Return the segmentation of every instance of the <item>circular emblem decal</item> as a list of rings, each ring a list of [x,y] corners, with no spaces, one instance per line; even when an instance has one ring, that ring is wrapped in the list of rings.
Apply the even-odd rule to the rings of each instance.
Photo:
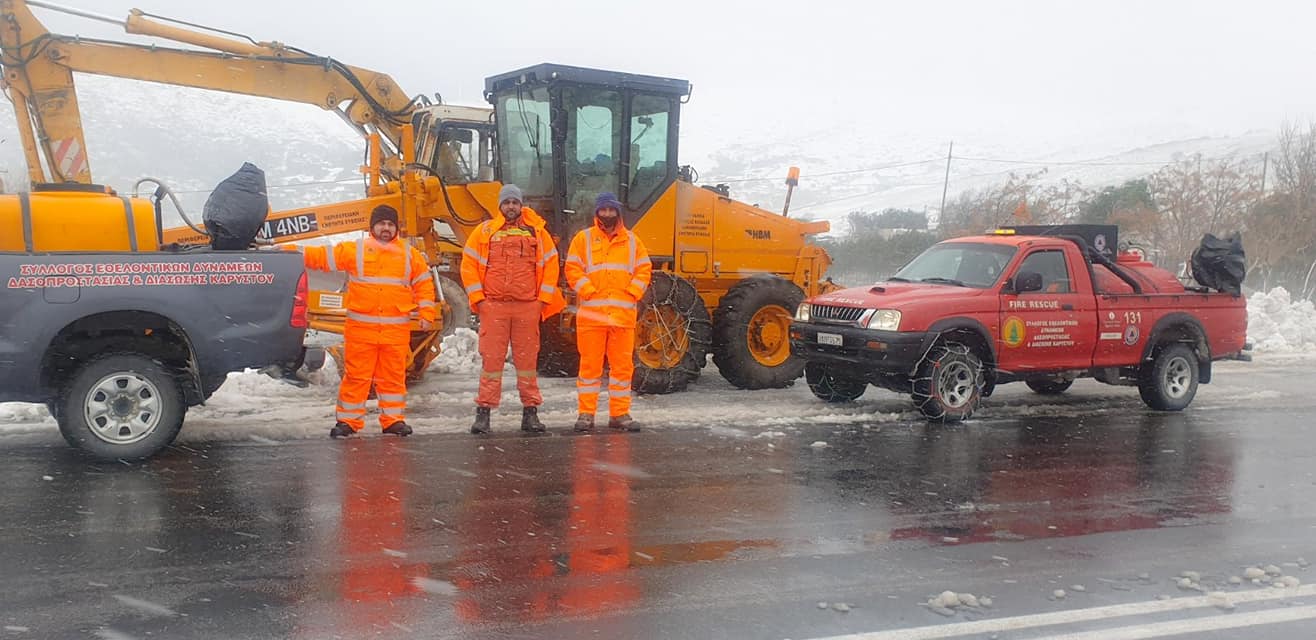
[[[1026,329],[1023,320],[1016,316],[1008,317],[1002,327],[1002,337],[1003,341],[1007,346],[1012,348],[1019,347],[1024,341],[1026,337]]]
[[[1123,336],[1124,343],[1131,346],[1137,343],[1140,338],[1140,329],[1135,325],[1131,325],[1125,328]]]

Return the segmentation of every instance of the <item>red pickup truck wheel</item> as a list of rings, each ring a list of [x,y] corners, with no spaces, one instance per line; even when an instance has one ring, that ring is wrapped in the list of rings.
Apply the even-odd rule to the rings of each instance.
[[[954,422],[966,419],[972,415],[981,399],[985,381],[984,368],[981,360],[968,345],[953,342],[935,346],[919,366],[913,382],[913,400],[923,415],[932,420]]]
[[[837,403],[854,401],[863,395],[868,386],[867,380],[861,377],[847,376],[838,372],[836,368],[822,363],[810,362],[805,365],[805,378],[813,394],[818,398],[830,403]]]
[[[1181,343],[1174,343],[1159,348],[1151,362],[1142,364],[1139,374],[1139,392],[1146,405],[1153,409],[1163,411],[1179,411],[1185,409],[1193,401],[1199,382],[1199,363],[1196,355],[1190,347]]]
[[[1046,380],[1030,380],[1026,381],[1027,386],[1033,391],[1041,395],[1058,395],[1063,393],[1073,385],[1073,380]]]

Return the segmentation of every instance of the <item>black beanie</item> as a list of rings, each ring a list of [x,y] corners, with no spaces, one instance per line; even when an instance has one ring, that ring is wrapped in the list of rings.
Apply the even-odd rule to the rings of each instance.
[[[396,225],[400,222],[397,210],[388,205],[379,205],[372,210],[369,226],[372,227],[378,222],[387,220],[392,222]]]

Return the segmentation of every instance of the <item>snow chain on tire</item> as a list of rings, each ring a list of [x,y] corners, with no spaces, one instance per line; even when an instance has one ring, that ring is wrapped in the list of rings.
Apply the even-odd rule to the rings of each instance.
[[[868,387],[868,381],[862,378],[846,377],[838,374],[831,366],[816,362],[810,362],[805,365],[805,375],[806,381],[812,393],[818,398],[826,402],[835,403],[852,402],[862,396]]]
[[[967,419],[972,416],[982,398],[986,383],[985,367],[973,349],[967,345],[955,342],[939,343],[932,347],[916,367],[916,372],[911,385],[911,396],[919,410],[928,419],[947,422],[955,422]],[[957,406],[948,406],[940,396],[947,390],[938,388],[946,381],[939,378],[950,373],[952,382],[961,367],[970,377],[970,385],[952,392],[954,397],[963,396],[964,403]],[[957,368],[952,371],[947,371],[952,366]]]
[[[711,343],[712,323],[702,299],[694,287],[688,280],[666,271],[654,271],[651,283],[639,305],[640,317],[652,306],[670,306],[678,313],[684,324],[678,330],[685,332],[689,345],[685,354],[677,365],[668,369],[650,369],[639,360],[638,353],[641,346],[637,335],[635,366],[632,387],[635,392],[645,394],[665,394],[684,390],[688,384],[697,378],[704,363]]]

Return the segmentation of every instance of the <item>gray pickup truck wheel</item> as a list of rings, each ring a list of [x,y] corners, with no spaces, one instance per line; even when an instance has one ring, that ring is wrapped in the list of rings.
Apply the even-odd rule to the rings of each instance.
[[[99,356],[86,362],[72,376],[58,405],[57,422],[66,441],[97,458],[105,460],[133,460],[149,457],[172,442],[180,430],[187,409],[177,381],[163,364],[147,356],[134,353],[112,353]]]

